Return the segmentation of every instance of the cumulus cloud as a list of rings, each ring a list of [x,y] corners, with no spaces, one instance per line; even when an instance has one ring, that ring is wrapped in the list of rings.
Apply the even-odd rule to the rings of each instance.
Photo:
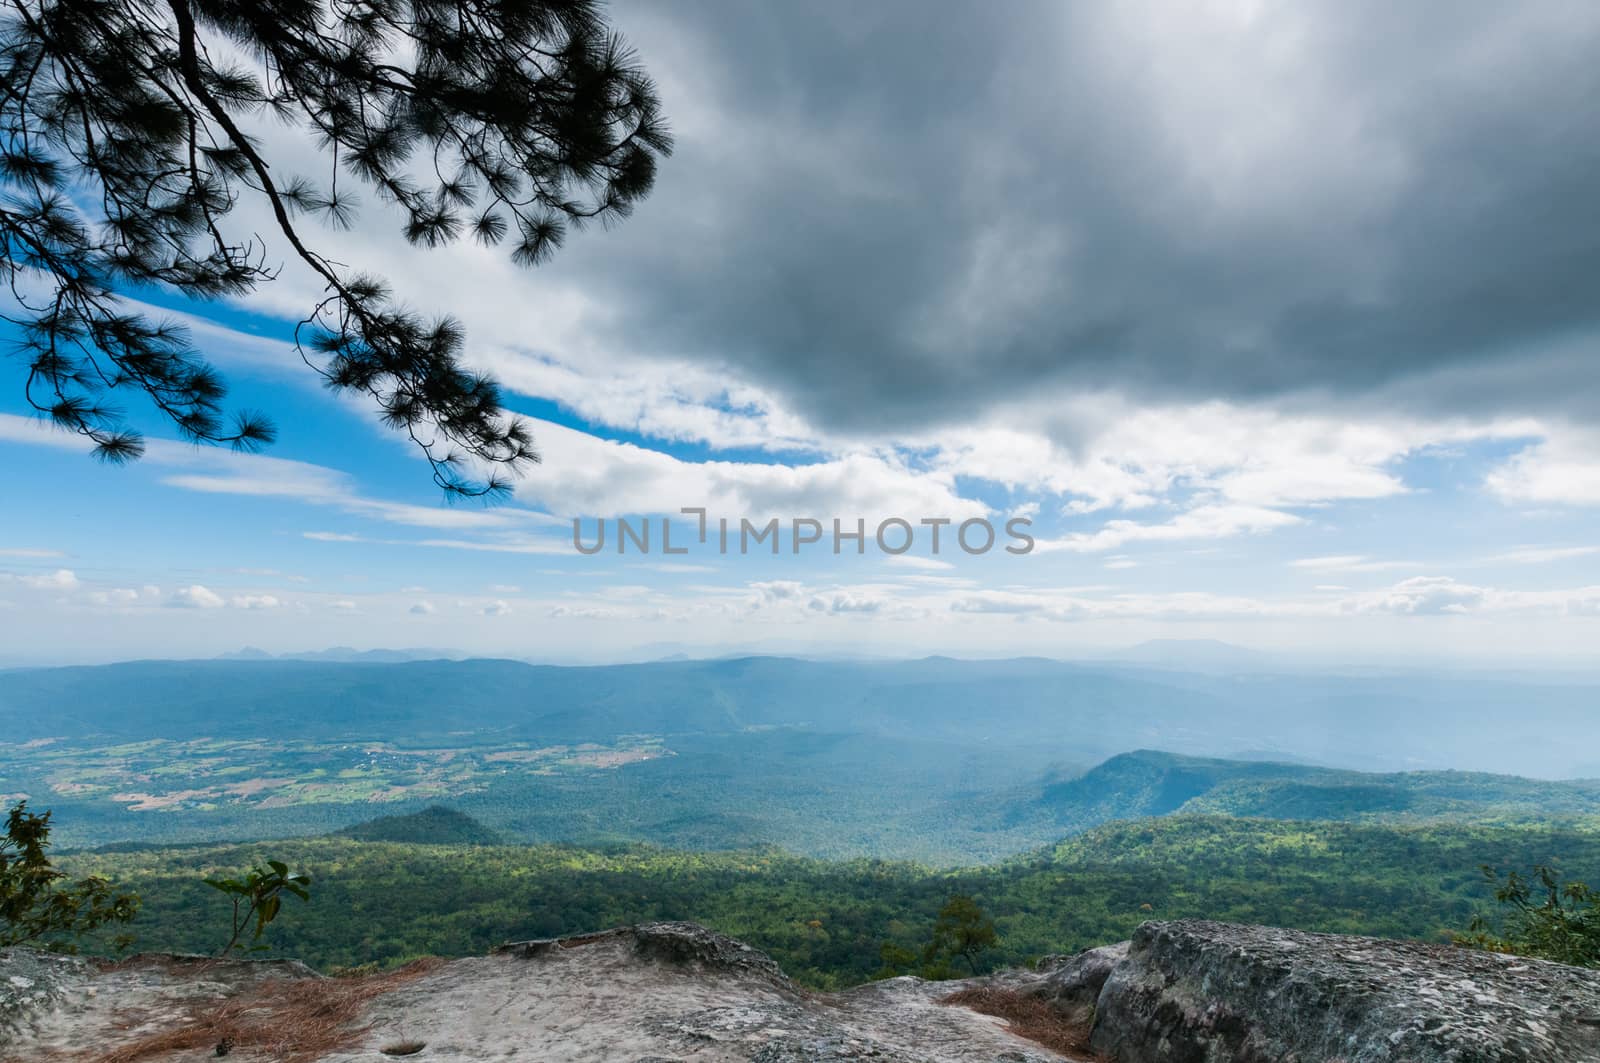
[[[754,603],[757,607],[782,602],[797,600],[805,594],[806,588],[802,582],[794,580],[754,581],[747,586],[754,594]]]
[[[278,608],[282,603],[278,598],[272,595],[240,595],[231,598],[229,604],[236,608],[255,610]]]
[[[1490,593],[1483,588],[1461,583],[1450,577],[1416,577],[1404,581],[1370,599],[1363,602],[1364,608],[1410,615],[1448,614],[1466,613],[1485,601]]]
[[[422,616],[435,614],[436,610],[435,607],[431,602],[425,601],[421,601],[412,605],[409,609],[409,614]]]
[[[710,518],[875,518],[898,515],[913,519],[926,515],[959,518],[982,515],[988,510],[982,503],[960,496],[952,475],[916,471],[892,453],[854,453],[823,461],[798,465],[727,461],[690,461],[627,443],[612,441],[549,422],[534,425],[546,459],[537,476],[526,477],[515,486],[518,498],[562,515],[604,517],[631,514],[678,514],[684,507],[704,507]]]
[[[49,573],[22,575],[19,580],[25,585],[36,589],[49,590],[73,590],[79,586],[79,580],[72,570],[62,568]]]
[[[482,607],[481,611],[482,615],[486,616],[495,617],[508,615],[512,612],[510,604],[503,600],[496,600]]]
[[[108,590],[93,591],[88,594],[88,600],[94,604],[110,606],[127,606],[137,603],[141,597],[140,591],[128,588],[113,588]]]
[[[813,596],[807,604],[810,611],[834,614],[876,614],[883,611],[886,603],[882,597],[855,594],[847,592],[839,592]]]
[[[1490,490],[1510,502],[1579,505],[1600,505],[1600,433],[1570,431],[1525,448],[1489,473],[1486,482]]]
[[[226,603],[222,597],[203,585],[196,584],[190,586],[177,588],[166,603],[171,607],[184,608],[211,609],[222,608]]]

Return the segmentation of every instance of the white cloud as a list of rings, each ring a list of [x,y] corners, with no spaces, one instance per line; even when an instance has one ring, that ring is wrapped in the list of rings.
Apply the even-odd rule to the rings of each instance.
[[[473,509],[408,504],[362,497],[355,482],[343,472],[318,465],[263,456],[208,449],[185,448],[181,452],[186,464],[203,464],[207,471],[167,476],[163,480],[167,485],[193,491],[262,497],[284,498],[307,504],[334,507],[351,514],[395,524],[435,529],[506,528],[525,524],[539,516],[515,508]],[[169,446],[157,446],[165,441],[153,441],[146,458],[161,464],[178,464]]]
[[[176,589],[166,603],[172,607],[210,609],[222,608],[226,604],[223,598],[206,587],[198,584]]]
[[[61,429],[52,423],[37,417],[25,417],[9,414],[0,413],[0,440],[76,451],[87,454],[93,449],[93,444],[81,435]]]
[[[908,554],[888,555],[882,559],[888,564],[895,567],[910,568],[927,571],[938,571],[949,570],[955,567],[952,563],[935,558],[922,557]]]
[[[812,596],[806,606],[814,612],[823,612],[831,614],[876,614],[882,612],[886,603],[882,597],[840,592]]]
[[[755,594],[754,605],[758,607],[774,603],[796,600],[805,595],[805,586],[802,582],[794,580],[754,581],[747,586]]]
[[[1540,564],[1575,559],[1600,553],[1600,546],[1542,547],[1524,546],[1486,558],[1487,562],[1497,562],[1517,564]]]
[[[572,553],[570,541],[524,536],[503,536],[488,540],[430,539],[414,541],[384,540],[387,544],[471,551],[545,555]]]
[[[139,591],[127,588],[114,588],[105,590],[93,591],[88,594],[88,600],[96,605],[115,606],[126,606],[135,604],[142,598]]]
[[[482,615],[486,616],[495,617],[509,615],[512,611],[509,603],[503,600],[496,600],[482,607],[481,611]]]
[[[1223,504],[1207,504],[1180,514],[1163,523],[1141,523],[1124,519],[1110,521],[1095,533],[1078,533],[1054,540],[1039,539],[1035,548],[1042,552],[1062,551],[1083,552],[1109,551],[1131,543],[1225,538],[1242,534],[1260,533],[1302,523],[1302,518],[1282,511],[1254,506]]]
[[[682,562],[662,561],[664,562],[631,563],[629,567],[656,572],[678,574],[686,574],[709,573],[719,571],[716,565]]]
[[[987,506],[958,494],[951,473],[916,471],[892,453],[855,452],[817,463],[794,465],[720,461],[691,462],[631,444],[611,441],[548,422],[534,426],[546,459],[538,471],[516,484],[517,498],[566,516],[611,517],[634,514],[666,514],[676,517],[684,507],[704,507],[710,520],[809,517],[824,520],[865,518],[870,522],[894,515],[914,521],[924,516],[962,518],[985,515]]]
[[[491,538],[482,540],[449,538],[411,539],[378,538],[354,534],[317,531],[301,533],[303,538],[314,541],[338,543],[358,543],[389,546],[460,550],[474,552],[550,555],[572,553],[570,539],[544,538],[526,534],[490,532]]]
[[[416,505],[363,497],[355,481],[344,472],[315,464],[211,447],[198,447],[166,439],[148,438],[142,462],[159,467],[192,470],[163,476],[162,482],[169,486],[197,492],[286,499],[312,505],[334,507],[354,515],[406,526],[443,529],[513,528],[534,523],[548,523],[549,517],[515,507],[476,509]],[[0,413],[0,439],[88,452],[92,447],[81,435],[65,432],[36,419]]]
[[[436,611],[435,607],[431,602],[425,601],[421,601],[414,604],[409,608],[409,612],[413,615],[433,615]]]
[[[1471,613],[1535,612],[1556,615],[1593,615],[1600,604],[1600,586],[1542,590],[1523,590],[1471,585],[1446,576],[1425,576],[1405,580],[1388,589],[1351,597],[1343,603],[1345,610],[1360,612],[1389,612],[1407,615],[1457,615]]]
[[[1489,489],[1504,499],[1512,502],[1581,505],[1600,505],[1600,431],[1566,430],[1525,448],[1489,473],[1485,481]]]
[[[1311,570],[1317,572],[1376,572],[1419,567],[1418,563],[1406,561],[1384,561],[1374,560],[1364,555],[1333,555],[1298,559],[1288,562],[1291,567]]]
[[[28,548],[0,548],[0,557],[6,557],[24,559],[49,559],[66,557],[64,553],[56,550]]]
[[[18,578],[23,584],[36,589],[51,590],[73,590],[79,586],[79,581],[75,573],[71,570],[63,568],[49,573],[24,575]]]
[[[1363,608],[1412,615],[1447,614],[1465,613],[1484,602],[1489,592],[1482,588],[1461,583],[1449,577],[1413,577],[1362,602]]]
[[[242,595],[230,598],[230,604],[236,608],[255,610],[278,608],[282,603],[277,597],[270,595]]]
[[[1182,488],[1207,493],[1213,500],[1267,508],[1389,497],[1407,489],[1392,466],[1401,457],[1438,443],[1530,433],[1529,423],[1428,422],[1400,418],[1297,412],[1219,402],[1178,405],[1132,406],[1114,394],[1030,399],[993,412],[979,424],[914,441],[937,450],[935,466],[1015,488],[1070,496],[1069,512],[1144,508]]]

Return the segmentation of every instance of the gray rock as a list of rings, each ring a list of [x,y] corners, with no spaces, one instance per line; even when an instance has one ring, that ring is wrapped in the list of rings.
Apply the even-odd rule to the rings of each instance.
[[[200,1009],[250,990],[268,980],[322,978],[304,965],[292,960],[229,959],[167,954],[141,954],[115,962],[68,957],[21,947],[0,949],[0,1063],[36,1063],[93,1058],[118,1040],[132,1039],[183,1021]]]
[[[757,976],[787,989],[793,989],[792,984],[776,963],[763,953],[742,942],[690,922],[659,922],[638,925],[632,929],[636,950],[642,955],[672,963],[694,965],[700,969],[732,974]]]
[[[32,1016],[55,1006],[70,995],[90,971],[87,961],[25,948],[0,949],[0,1034],[16,1035],[30,1022]]]
[[[692,967],[700,971],[763,978],[784,989],[795,991],[793,984],[770,957],[746,944],[695,923],[678,921],[649,923],[574,936],[513,942],[498,947],[494,952],[532,959],[603,942],[623,940],[630,941],[639,955],[653,960]]]
[[[1038,965],[1044,976],[1021,991],[1048,1002],[1072,1024],[1088,1026],[1094,1022],[1098,999],[1106,982],[1115,968],[1128,957],[1129,942],[1121,943],[1088,950],[1071,957],[1049,957],[1054,962]]]
[[[364,1001],[339,1048],[317,1048],[319,1063],[386,1063],[383,1047],[403,1040],[426,1042],[417,1058],[437,1063],[487,1063],[535,1058],[542,1063],[680,1063],[844,1063],[1055,1063],[1062,1058],[1012,1034],[999,1020],[939,1001],[959,984],[897,979],[835,994],[805,992],[788,981],[769,957],[745,944],[691,923],[655,923],[566,938],[513,943],[490,955],[443,962]],[[16,959],[0,951],[21,980],[7,999],[24,1019],[14,1035],[0,1033],[0,1063],[72,1063],[156,1035],[192,1028],[225,1002],[250,1004],[265,978],[317,976],[298,966],[151,956],[113,965],[29,955]],[[259,1063],[284,1057],[257,1044],[235,1046],[228,1059]],[[148,1063],[194,1063],[210,1051],[191,1050],[150,1057]]]
[[[1600,974],[1557,964],[1443,946],[1197,921],[1144,923],[1103,984],[1097,1002],[1091,1047],[1118,1063],[1590,1063],[1600,1060],[1600,1028],[1587,1020],[1600,1012]]]

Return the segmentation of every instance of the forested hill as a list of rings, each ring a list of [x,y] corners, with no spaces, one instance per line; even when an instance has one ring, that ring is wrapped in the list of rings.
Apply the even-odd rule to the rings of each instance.
[[[504,841],[497,834],[466,814],[437,804],[414,813],[380,817],[344,828],[336,833],[340,836],[363,841],[380,841],[440,845],[493,845]]]
[[[1415,820],[1453,818],[1477,822],[1576,819],[1600,815],[1600,780],[1548,781],[1487,773],[1452,771],[1369,773],[1294,764],[1191,757],[1142,749],[1113,757],[1080,776],[1047,781],[1037,794],[1017,801],[1007,810],[1013,817],[1047,817],[1065,828],[1079,829],[1114,820],[1187,812],[1305,820]]]

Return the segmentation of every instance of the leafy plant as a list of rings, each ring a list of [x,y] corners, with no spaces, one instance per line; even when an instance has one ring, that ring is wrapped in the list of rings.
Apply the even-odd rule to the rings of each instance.
[[[1600,892],[1579,881],[1562,882],[1553,868],[1536,864],[1532,882],[1512,870],[1501,883],[1496,869],[1486,866],[1482,870],[1493,885],[1495,899],[1507,908],[1500,933],[1496,933],[1482,915],[1474,917],[1467,933],[1454,938],[1459,945],[1540,958],[1580,967],[1600,968]]]
[[[51,813],[28,813],[25,800],[10,808],[4,836],[0,838],[0,946],[10,946],[50,938],[53,946],[72,952],[74,947],[53,936],[77,937],[111,923],[129,923],[138,911],[139,899],[135,894],[115,892],[109,880],[95,875],[75,880],[53,867],[46,852],[49,842]],[[128,935],[118,935],[112,943],[120,948],[132,941]]]
[[[252,942],[259,942],[266,928],[279,915],[283,895],[287,893],[305,901],[309,900],[310,875],[291,871],[282,861],[269,860],[266,867],[254,867],[241,878],[217,878],[204,880],[206,884],[228,895],[232,901],[231,937],[218,954],[224,956],[237,948],[244,949],[239,939],[254,922]],[[266,949],[267,945],[255,944],[252,951]]]

